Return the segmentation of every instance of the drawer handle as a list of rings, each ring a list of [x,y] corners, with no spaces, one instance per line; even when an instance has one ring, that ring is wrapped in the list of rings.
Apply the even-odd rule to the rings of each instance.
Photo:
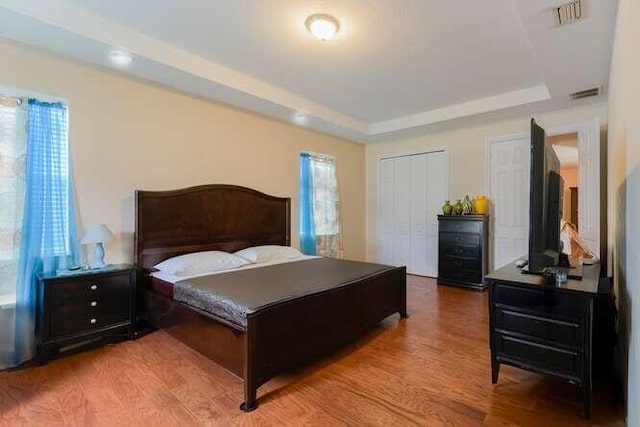
[[[94,284],[90,286],[90,290],[94,290],[94,291],[98,289],[98,285]]]
[[[91,324],[95,324],[97,321],[97,319],[95,318],[91,318],[90,321]]]
[[[91,307],[95,307],[99,304],[95,301],[92,301],[90,304]]]

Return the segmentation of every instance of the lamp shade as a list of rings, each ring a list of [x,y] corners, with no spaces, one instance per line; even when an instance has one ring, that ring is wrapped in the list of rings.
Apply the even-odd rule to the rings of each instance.
[[[105,224],[95,224],[87,228],[80,242],[82,244],[102,243],[111,241],[114,237],[112,233]]]

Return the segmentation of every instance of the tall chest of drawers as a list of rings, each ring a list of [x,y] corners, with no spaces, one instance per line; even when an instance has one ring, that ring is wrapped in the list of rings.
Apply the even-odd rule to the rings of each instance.
[[[38,276],[38,294],[36,316],[36,337],[38,362],[43,363],[66,352],[125,338],[133,338],[134,299],[135,295],[135,267],[124,264],[98,270],[88,270],[67,275],[43,274]]]
[[[488,216],[481,215],[446,216],[438,215],[439,233],[438,276],[438,284],[452,285],[466,287],[478,290],[483,290],[487,287],[483,282],[488,270]]]

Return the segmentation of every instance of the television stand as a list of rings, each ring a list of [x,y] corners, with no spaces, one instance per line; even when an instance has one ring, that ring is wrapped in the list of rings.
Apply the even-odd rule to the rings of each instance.
[[[592,354],[594,322],[594,302],[599,295],[610,292],[599,287],[600,265],[582,266],[582,280],[569,279],[563,283],[550,284],[549,278],[541,275],[522,274],[514,262],[485,276],[489,286],[490,336],[492,383],[497,383],[501,364],[507,364],[531,371],[564,379],[580,386],[582,390],[585,416],[590,419],[592,410]]]

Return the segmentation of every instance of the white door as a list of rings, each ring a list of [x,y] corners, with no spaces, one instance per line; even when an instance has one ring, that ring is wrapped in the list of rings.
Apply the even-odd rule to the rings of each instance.
[[[410,156],[411,166],[411,180],[409,184],[411,188],[411,250],[410,257],[407,264],[407,270],[414,274],[423,275],[428,275],[427,267],[428,261],[427,247],[428,245],[427,236],[428,212],[427,205],[427,154]]]
[[[408,271],[411,271],[410,261],[411,251],[411,161],[409,157],[395,158],[394,165],[394,218],[393,216],[394,225],[393,246],[392,244],[394,265],[406,265]]]
[[[378,227],[378,261],[382,263],[407,267],[407,272],[420,275],[437,276],[438,250],[437,215],[443,202],[448,196],[448,160],[445,152],[434,152],[407,156],[381,159],[380,164],[379,212]]]
[[[599,121],[595,120],[591,126],[587,125],[579,133],[579,139],[578,148],[579,152],[578,171],[579,178],[578,189],[578,221],[579,235],[591,250],[599,257],[600,253],[600,171],[600,136]]]
[[[394,193],[395,171],[395,163],[394,159],[382,159],[380,163],[379,198],[378,215],[379,215],[378,226],[378,244],[377,251],[378,261],[383,264],[391,265],[395,265],[393,253],[394,219]]]
[[[528,253],[529,195],[530,147],[530,137],[518,137],[518,138],[489,142],[489,157],[490,193],[491,209],[490,213],[493,233],[492,248],[493,269],[497,269],[520,258]]]
[[[437,215],[442,213],[441,208],[445,200],[449,199],[449,165],[447,152],[442,151],[429,153],[427,156],[427,255],[427,264],[426,275],[434,277],[438,276],[438,226]]]

